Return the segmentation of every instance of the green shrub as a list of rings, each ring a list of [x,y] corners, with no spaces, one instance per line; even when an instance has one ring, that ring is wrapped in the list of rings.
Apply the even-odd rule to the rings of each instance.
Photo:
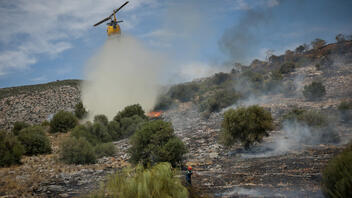
[[[283,117],[283,121],[297,121],[305,124],[312,127],[324,127],[328,125],[328,117],[324,114],[320,112],[311,110],[309,111],[303,109],[295,108],[293,109],[285,115]]]
[[[322,98],[326,93],[325,86],[320,82],[313,81],[310,85],[308,85],[304,86],[303,95],[308,99],[312,100],[316,100]]]
[[[282,65],[281,66],[279,70],[281,74],[287,74],[292,72],[295,71],[295,67],[296,67],[294,63],[290,62],[287,62]]]
[[[100,115],[96,115],[94,118],[94,123],[99,122],[105,126],[108,126],[109,120],[108,122],[108,118],[104,115],[102,114]]]
[[[58,111],[60,112],[56,113],[50,123],[50,132],[54,133],[57,132],[66,132],[71,129],[75,127],[77,123],[77,119],[72,113],[64,111]]]
[[[87,112],[83,105],[83,104],[81,101],[75,105],[74,112],[75,116],[79,119],[80,119],[84,118],[87,114]]]
[[[108,131],[113,140],[118,140],[122,138],[122,134],[120,124],[119,122],[112,120],[114,121],[110,121],[108,125]]]
[[[88,122],[84,125],[78,125],[73,129],[71,133],[71,137],[75,137],[77,139],[81,138],[85,138],[90,144],[95,145],[99,144],[100,142],[100,141],[92,132],[92,124],[89,122]]]
[[[109,142],[110,143],[102,143],[95,146],[94,149],[95,153],[98,158],[100,158],[104,156],[113,156],[116,152],[116,148],[113,143]]]
[[[172,169],[169,163],[160,163],[149,169],[146,169],[139,165],[135,169],[128,168],[124,168],[123,170],[116,173],[110,177],[105,185],[101,186],[100,190],[96,193],[91,195],[91,197],[119,197],[124,198],[141,197],[166,198],[164,197],[180,198],[184,198],[189,196],[186,188],[182,185],[181,180],[177,176],[179,173]]]
[[[96,137],[99,142],[108,142],[112,141],[112,138],[109,133],[108,130],[107,126],[106,126],[99,122],[95,122],[90,129],[91,134],[92,134]]]
[[[186,153],[186,149],[184,145],[181,140],[174,135],[174,131],[171,123],[166,122],[161,120],[154,120],[143,124],[140,129],[135,132],[130,141],[131,145],[129,152],[131,156],[130,161],[134,164],[142,163],[145,166],[159,162],[170,162],[174,166],[178,165],[181,161],[183,154]]]
[[[211,113],[214,112],[218,112],[224,108],[229,106],[235,103],[240,97],[241,96],[234,91],[230,90],[219,90],[221,91],[216,91],[215,94],[209,97],[200,104],[200,111],[202,112],[206,111]]]
[[[122,137],[125,138],[129,137],[134,134],[139,127],[145,122],[145,119],[144,119],[137,115],[135,115],[131,117],[126,117],[121,119],[120,124]]]
[[[263,108],[257,105],[246,107],[241,107],[237,109],[233,109],[227,110],[224,114],[224,119],[222,123],[222,141],[226,146],[230,146],[239,140],[247,150],[254,142],[261,142],[264,136],[268,136],[268,131],[273,129],[273,119],[270,112],[267,111]]]
[[[25,154],[28,155],[33,155],[51,153],[51,147],[49,139],[46,135],[42,127],[40,126],[32,126],[21,130],[18,136],[19,141],[21,142],[25,149]]]
[[[41,126],[45,127],[50,126],[50,122],[46,120],[42,122],[41,125]]]
[[[326,167],[323,171],[322,178],[323,176],[322,183],[322,190],[325,196],[330,198],[345,197],[352,197],[352,162],[352,144],[350,144],[344,151],[329,161]]]
[[[30,126],[28,123],[22,122],[16,122],[15,121],[14,126],[12,130],[12,133],[16,136],[18,135],[21,130]]]
[[[231,75],[227,73],[219,72],[221,73],[216,73],[211,79],[211,83],[216,85],[220,85],[225,83],[226,82],[231,80]]]
[[[6,132],[4,131],[0,131],[0,167],[13,165],[14,164],[20,164],[21,157],[25,151],[24,148],[14,135]]]
[[[120,111],[114,118],[115,121],[120,122],[121,119],[124,118],[131,117],[136,115],[144,119],[146,119],[145,113],[141,106],[138,104],[133,104],[135,105],[131,105],[124,108],[124,110]]]
[[[96,161],[96,157],[93,146],[84,138],[80,138],[78,139],[74,137],[69,137],[62,142],[60,146],[60,156],[61,160],[68,164],[88,164],[95,163]]]

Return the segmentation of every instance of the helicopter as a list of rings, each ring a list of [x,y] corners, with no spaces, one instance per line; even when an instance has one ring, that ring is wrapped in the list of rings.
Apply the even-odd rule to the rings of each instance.
[[[117,34],[121,34],[121,30],[119,24],[117,24],[123,22],[122,20],[118,21],[117,21],[116,17],[116,13],[121,9],[127,4],[130,2],[128,1],[127,0],[124,4],[117,9],[113,10],[113,13],[109,16],[95,24],[94,23],[94,27],[99,25],[104,22],[110,20],[109,24],[108,22],[107,25],[107,32],[108,36],[114,35]]]

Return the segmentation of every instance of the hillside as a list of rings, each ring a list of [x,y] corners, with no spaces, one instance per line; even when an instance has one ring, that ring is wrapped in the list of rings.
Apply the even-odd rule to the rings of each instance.
[[[0,89],[0,129],[10,129],[15,121],[24,121],[33,124],[39,124],[60,110],[67,110],[72,111],[75,104],[77,104],[80,99],[80,80],[65,80],[61,81],[51,82],[50,83],[34,85],[5,88]]]
[[[218,73],[203,79],[171,86],[165,93],[161,94],[154,110],[163,110],[162,119],[171,122],[177,135],[185,144],[189,152],[185,156],[184,163],[194,166],[193,185],[198,191],[211,197],[323,197],[321,190],[322,171],[329,160],[339,153],[352,138],[352,122],[337,109],[342,101],[352,101],[352,41],[324,45],[315,49],[288,51],[282,55],[269,57],[267,61],[255,60],[249,65],[234,64],[232,71],[228,73]],[[44,197],[70,197],[87,193],[98,187],[105,176],[129,164],[127,151],[129,147],[128,138],[113,143],[119,150],[113,157],[102,157],[93,165],[67,165],[58,160],[58,143],[69,134],[49,134],[53,150],[53,154],[34,156],[27,156],[22,159],[23,165],[0,168],[0,177],[5,179],[0,182],[0,196],[10,195],[17,196],[22,195]],[[0,89],[0,127],[6,129],[10,128],[15,121],[24,121],[35,124],[41,123],[50,115],[62,109],[71,110],[80,99],[79,80],[68,80],[39,85]],[[244,150],[241,144],[237,143],[231,147],[225,147],[219,142],[224,111],[228,109],[257,104],[271,112],[274,122],[274,128],[262,143],[255,144],[250,150]],[[287,126],[283,121],[284,116],[296,109],[315,112],[326,117],[326,126],[317,130],[312,127],[292,124]],[[325,88],[325,94],[320,98],[307,98],[303,93],[304,87],[313,82],[320,82]]]

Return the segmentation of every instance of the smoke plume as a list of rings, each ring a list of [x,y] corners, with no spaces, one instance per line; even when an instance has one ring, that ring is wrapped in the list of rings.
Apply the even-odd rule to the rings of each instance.
[[[132,37],[127,35],[121,35],[114,37],[110,37],[96,55],[91,58],[86,66],[85,77],[86,81],[82,84],[82,97],[83,103],[89,111],[90,118],[97,114],[105,114],[110,120],[120,110],[129,105],[138,103],[147,111],[153,108],[157,97],[159,73],[163,62],[162,58],[156,53],[144,47],[139,41]]]

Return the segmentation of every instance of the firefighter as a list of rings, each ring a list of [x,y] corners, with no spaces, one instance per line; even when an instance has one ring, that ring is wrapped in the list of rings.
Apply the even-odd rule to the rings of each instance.
[[[190,166],[188,166],[186,174],[186,180],[189,185],[192,185],[191,181],[192,171],[192,167]]]

